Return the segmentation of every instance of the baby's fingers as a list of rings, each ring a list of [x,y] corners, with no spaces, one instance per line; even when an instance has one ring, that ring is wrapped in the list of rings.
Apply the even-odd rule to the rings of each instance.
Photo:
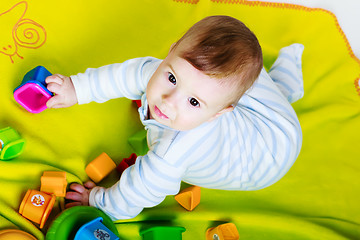
[[[64,81],[64,76],[59,74],[56,74],[52,75],[46,78],[45,81],[47,84],[52,83],[56,83],[60,85],[62,85]]]
[[[62,106],[62,99],[60,95],[55,95],[55,96],[49,99],[46,104],[48,108],[61,108]]]
[[[91,181],[87,181],[84,185],[87,189],[91,189],[97,186],[96,185],[95,183]]]
[[[51,82],[47,84],[47,89],[51,92],[57,94],[59,94],[61,88],[61,84],[60,84],[56,82]]]
[[[82,194],[81,194],[77,192],[69,191],[68,193],[67,191],[65,198],[71,200],[78,202],[82,202],[83,201],[83,197]]]
[[[76,183],[72,183],[69,188],[73,191],[80,193],[80,194],[85,192],[86,190],[84,186],[80,184]]]

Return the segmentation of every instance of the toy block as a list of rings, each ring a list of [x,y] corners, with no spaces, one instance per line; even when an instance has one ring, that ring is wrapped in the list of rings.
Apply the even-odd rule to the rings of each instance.
[[[136,158],[137,160],[137,155],[134,153],[133,153],[129,156],[131,157],[125,158],[123,159],[116,168],[116,169],[120,174],[126,169],[130,166],[134,164],[135,164]]]
[[[5,128],[0,130],[0,160],[8,160],[16,157],[20,155],[23,151],[25,143],[25,140],[21,138],[21,137],[13,128],[9,127]]]
[[[94,239],[94,240],[98,239],[115,240],[119,240],[119,237],[118,237],[102,223],[103,219],[102,217],[98,217],[83,225],[82,225],[76,233],[74,240],[82,240],[87,239],[89,240]]]
[[[116,168],[116,164],[114,162],[107,154],[103,152],[102,154],[101,154],[91,162],[89,163],[85,169],[85,170],[87,174],[95,183],[99,182],[104,178],[113,170]]]
[[[15,240],[37,240],[35,237],[26,232],[16,229],[7,229],[3,230],[0,230],[0,239]]]
[[[44,225],[51,212],[54,205],[56,199],[55,195],[51,195],[35,190],[28,190],[25,196],[22,201],[19,209],[19,213],[26,218],[30,220],[39,224],[42,229]]]
[[[40,191],[51,194],[53,194],[59,197],[65,197],[66,193],[67,182],[66,179],[66,172],[54,171],[45,171],[42,176],[41,179],[41,186]]]
[[[182,234],[186,229],[182,227],[172,226],[156,226],[158,227],[154,227],[141,231],[140,234],[141,235],[143,240],[170,240],[168,239],[175,240],[181,240],[182,238]]]
[[[175,200],[183,207],[189,211],[191,211],[200,203],[201,193],[201,188],[197,186],[192,186],[183,190],[178,194],[175,196]]]
[[[134,150],[137,155],[142,155],[146,154],[149,149],[147,143],[147,131],[144,129],[142,129],[142,130],[136,133],[128,139],[128,142],[129,144]]]
[[[46,87],[47,85],[45,81],[46,77],[53,75],[45,68],[41,66],[38,66],[27,73],[24,77],[21,85],[17,87],[14,91],[14,97],[16,101],[28,111],[32,113],[39,113],[47,108],[46,103],[53,95]]]
[[[141,100],[133,100],[133,103],[134,101],[139,109],[142,105],[141,102]]]
[[[94,207],[86,206],[73,206],[75,207],[68,208],[63,211],[58,215],[56,217],[47,230],[46,235],[46,240],[73,240],[78,230],[79,231],[80,227],[89,222],[95,219],[100,217],[102,218],[101,223],[106,226],[109,230],[117,236],[119,235],[117,228],[115,224],[109,216],[99,209]],[[92,238],[80,238],[85,240],[94,239],[102,239],[106,240],[106,237],[102,238],[96,238],[93,234]]]
[[[206,234],[206,240],[238,240],[239,238],[239,234],[235,224],[231,223],[220,224],[219,226],[207,229]]]

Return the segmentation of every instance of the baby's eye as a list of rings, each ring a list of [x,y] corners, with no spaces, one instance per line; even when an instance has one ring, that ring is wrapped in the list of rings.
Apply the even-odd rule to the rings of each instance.
[[[192,106],[196,107],[200,106],[200,104],[198,100],[194,98],[190,98],[189,101]]]
[[[171,73],[169,71],[168,76],[168,80],[174,85],[176,85],[176,80],[175,76]]]

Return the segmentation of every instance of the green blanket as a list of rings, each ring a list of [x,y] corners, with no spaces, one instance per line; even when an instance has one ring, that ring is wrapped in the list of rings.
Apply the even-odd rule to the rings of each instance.
[[[334,15],[321,9],[311,9],[294,5],[236,1],[187,0],[87,1],[48,1],[34,0],[22,1],[8,0],[0,4],[0,129],[10,126],[18,131],[26,141],[24,152],[14,159],[0,162],[1,173],[0,178],[0,229],[20,229],[30,233],[40,239],[44,239],[47,228],[61,211],[61,200],[57,201],[45,228],[41,230],[17,213],[21,202],[28,189],[39,189],[42,172],[53,170],[67,172],[67,182],[81,182],[87,180],[85,166],[104,151],[117,163],[134,152],[127,139],[143,128],[140,122],[135,105],[128,99],[117,99],[101,104],[94,103],[58,110],[48,109],[38,114],[29,113],[14,100],[13,91],[20,84],[25,73],[40,64],[52,72],[67,75],[83,72],[87,68],[123,61],[130,58],[148,56],[164,58],[171,44],[175,41],[195,22],[208,15],[221,14],[231,15],[245,22],[257,35],[263,48],[265,68],[269,68],[276,58],[280,48],[296,42],[304,44],[303,66],[305,97],[293,105],[299,117],[303,132],[303,145],[299,158],[282,180],[266,189],[251,192],[202,189],[201,203],[191,212],[186,211],[170,195],[157,207],[146,209],[136,218],[116,223],[121,239],[140,240],[139,231],[150,226],[181,226],[186,228],[182,239],[205,239],[205,229],[227,222],[235,223],[241,239],[360,239],[360,209],[359,205],[360,185],[360,92],[359,88],[360,62],[354,55]],[[118,175],[114,172],[99,185],[110,186],[118,179]]]

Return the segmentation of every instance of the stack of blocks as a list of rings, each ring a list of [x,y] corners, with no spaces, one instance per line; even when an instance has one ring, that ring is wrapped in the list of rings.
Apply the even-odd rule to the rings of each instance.
[[[41,184],[40,191],[30,189],[26,192],[25,196],[22,201],[19,209],[19,213],[26,218],[40,225],[40,228],[43,228],[45,223],[51,212],[55,202],[56,197],[64,197],[66,193],[66,188],[67,184],[66,177],[66,172],[45,171],[41,179]]]

